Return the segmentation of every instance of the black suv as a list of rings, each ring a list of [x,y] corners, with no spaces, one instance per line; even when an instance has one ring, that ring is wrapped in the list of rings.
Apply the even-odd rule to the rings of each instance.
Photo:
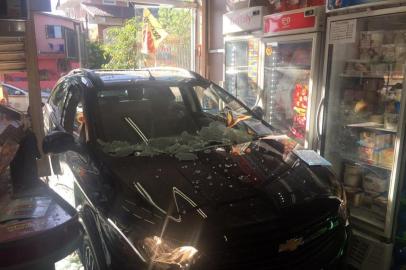
[[[272,138],[273,128],[261,119],[260,110],[252,111],[223,89],[195,73],[179,69],[147,69],[127,71],[108,71],[74,70],[58,82],[44,108],[46,135],[43,144],[44,152],[50,153],[54,172],[58,175],[62,161],[69,165],[74,177],[75,203],[80,212],[86,234],[79,251],[86,269],[302,269],[329,269],[336,266],[342,255],[348,239],[348,225],[346,203],[343,190],[328,166],[311,164],[300,150],[284,154],[284,146]]]

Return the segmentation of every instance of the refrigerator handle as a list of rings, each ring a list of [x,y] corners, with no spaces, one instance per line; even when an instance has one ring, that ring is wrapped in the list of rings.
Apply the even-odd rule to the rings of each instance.
[[[321,137],[322,136],[320,128],[320,118],[323,107],[324,109],[324,104],[325,98],[323,97],[320,101],[320,102],[317,108],[316,119],[316,126],[317,138],[319,142]]]

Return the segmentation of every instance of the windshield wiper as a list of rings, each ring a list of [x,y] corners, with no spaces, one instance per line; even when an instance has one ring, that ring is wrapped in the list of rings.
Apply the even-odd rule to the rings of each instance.
[[[130,126],[140,137],[146,144],[147,145],[148,145],[148,141],[149,142],[147,138],[141,130],[134,122],[130,117],[124,117],[124,119]]]

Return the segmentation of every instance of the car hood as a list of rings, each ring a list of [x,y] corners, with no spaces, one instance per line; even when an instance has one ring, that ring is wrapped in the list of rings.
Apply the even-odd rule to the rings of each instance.
[[[338,185],[329,169],[319,166],[310,167],[293,154],[289,155],[287,159],[283,159],[282,154],[274,146],[274,141],[264,139],[248,143],[233,146],[217,147],[194,153],[197,158],[192,160],[183,160],[167,155],[159,155],[151,157],[141,157],[133,156],[121,158],[109,158],[108,166],[113,174],[123,184],[131,202],[132,196],[140,198],[147,202],[162,214],[170,214],[174,220],[180,220],[184,216],[192,213],[202,219],[216,220],[220,222],[223,227],[238,226],[272,220],[287,220],[288,224],[294,222],[295,217],[301,216],[299,222],[305,223],[323,215],[327,212],[336,211],[339,203],[338,194]]]

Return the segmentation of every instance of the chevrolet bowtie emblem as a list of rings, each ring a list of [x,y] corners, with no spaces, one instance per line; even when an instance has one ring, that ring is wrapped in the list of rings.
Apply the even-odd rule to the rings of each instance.
[[[279,252],[290,252],[295,251],[298,247],[304,243],[303,240],[302,236],[301,238],[296,238],[287,240],[286,242],[279,245],[278,253]]]

